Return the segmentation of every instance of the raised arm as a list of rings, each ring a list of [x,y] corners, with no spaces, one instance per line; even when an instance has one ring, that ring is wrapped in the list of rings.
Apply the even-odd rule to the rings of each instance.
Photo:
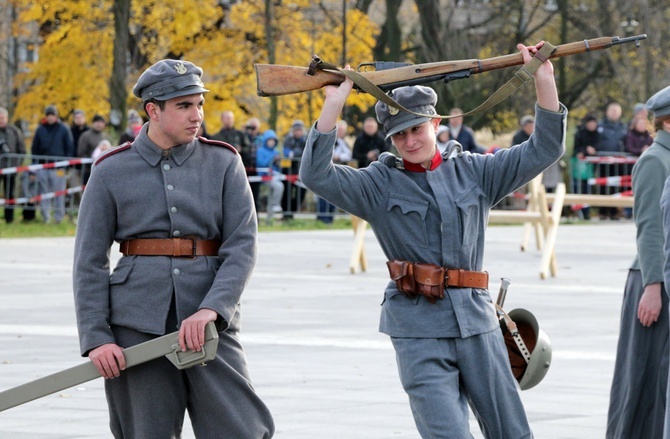
[[[318,121],[315,128],[321,133],[327,133],[333,130],[339,118],[345,103],[353,87],[353,82],[348,78],[338,86],[332,86],[330,85],[325,87],[325,101]],[[351,70],[351,67],[347,65],[344,69]]]
[[[555,81],[553,66],[548,59],[538,68],[534,74],[536,93],[538,105],[544,109],[551,111],[558,112],[560,108],[557,89]],[[533,54],[537,53],[544,44],[544,41],[541,42],[534,46],[525,46],[519,43],[517,46],[523,57],[525,65],[529,62]]]

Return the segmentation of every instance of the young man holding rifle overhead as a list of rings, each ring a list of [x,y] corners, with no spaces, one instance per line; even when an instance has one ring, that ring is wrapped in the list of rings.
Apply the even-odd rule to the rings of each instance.
[[[527,183],[563,156],[566,110],[559,102],[551,62],[545,59],[533,74],[537,96],[535,131],[528,141],[493,155],[483,155],[463,152],[456,155],[440,154],[435,139],[440,119],[434,118],[437,96],[433,90],[424,86],[401,87],[389,93],[397,103],[421,115],[409,113],[382,102],[375,104],[376,116],[402,157],[386,156],[362,170],[332,164],[332,150],[335,140],[335,125],[354,84],[348,79],[338,86],[328,86],[321,116],[310,132],[300,171],[301,180],[316,194],[370,223],[387,258],[392,279],[385,288],[379,329],[390,336],[395,350],[401,383],[408,395],[417,428],[423,438],[444,438],[461,439],[471,437],[468,421],[468,403],[472,409],[487,439],[531,438],[532,434],[508,360],[508,355],[488,288],[488,276],[483,267],[484,235],[489,209],[511,192]],[[543,45],[527,46],[517,45],[526,66]],[[410,264],[416,272],[426,269],[427,279],[416,276],[409,283],[403,273]],[[447,267],[448,278],[436,279],[430,267]]]

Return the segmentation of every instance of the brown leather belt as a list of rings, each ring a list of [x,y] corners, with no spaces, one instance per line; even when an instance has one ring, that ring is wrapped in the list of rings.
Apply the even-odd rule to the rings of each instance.
[[[488,289],[489,279],[489,272],[471,271],[460,269],[452,269],[446,268],[445,280],[446,286],[450,287],[469,288]]]
[[[409,297],[415,297],[420,294],[424,296],[431,302],[444,297],[444,287],[470,288],[487,289],[489,277],[487,272],[483,272],[449,268],[426,263],[413,263],[401,260],[389,260],[387,265],[391,279],[396,282],[398,290],[404,293]]]
[[[192,257],[199,256],[216,256],[223,241],[217,240],[202,240],[195,238],[187,238],[147,239],[134,239],[121,242],[120,247],[120,252],[127,256],[133,255],[148,256]]]

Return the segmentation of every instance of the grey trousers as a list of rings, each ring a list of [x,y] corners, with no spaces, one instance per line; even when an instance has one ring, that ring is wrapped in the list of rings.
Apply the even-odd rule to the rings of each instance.
[[[420,339],[414,338],[392,338],[402,385],[409,397],[410,405],[418,431],[423,439],[461,439],[472,438],[468,421],[468,403],[477,419],[480,427],[486,439],[525,439],[533,437],[520,397],[517,383],[511,372],[501,331],[495,330],[491,332],[465,338]]]
[[[270,193],[268,199],[268,213],[270,213],[274,207],[278,206],[281,207],[281,201],[284,191],[284,187],[282,181],[273,179],[268,181],[265,184],[270,188]]]
[[[40,195],[54,193],[52,192],[62,191],[66,189],[67,180],[62,169],[41,169],[37,171],[37,178],[39,185]],[[53,197],[47,197],[40,201],[40,209],[44,220],[47,222],[52,222],[52,207],[55,204],[53,215],[53,219],[56,223],[60,223],[63,219],[65,215],[65,194]]]
[[[236,335],[225,332],[219,334],[218,356],[205,366],[196,366],[180,371],[164,357],[123,371],[119,377],[105,382],[105,386],[110,416],[110,427],[115,439],[165,439],[180,438],[186,409],[189,414],[195,435],[198,439],[270,439],[274,433],[273,419],[268,409],[255,392],[249,378],[244,352]],[[131,346],[155,337],[122,327],[112,327],[117,343],[123,347]]]
[[[664,286],[661,293],[662,308],[657,321],[649,327],[644,327],[637,317],[637,309],[644,290],[641,270],[629,270],[625,287],[621,313],[620,330],[609,404],[606,435],[606,439],[657,439],[663,436],[670,356],[669,344],[670,340],[670,325],[668,311],[669,300]]]

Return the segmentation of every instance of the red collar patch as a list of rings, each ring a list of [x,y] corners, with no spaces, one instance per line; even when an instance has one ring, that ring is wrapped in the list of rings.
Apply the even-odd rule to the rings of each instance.
[[[236,154],[238,154],[238,153],[237,149],[233,146],[225,142],[209,139],[198,135],[197,139],[201,142],[207,144],[216,146],[225,147],[227,148]]]
[[[120,152],[127,150],[132,147],[132,143],[130,142],[126,142],[120,146],[113,148],[102,155],[95,161],[94,165],[98,165],[100,162],[109,157]]]
[[[427,170],[423,165],[409,162],[403,159],[404,169],[413,172],[426,172]],[[439,167],[443,160],[440,152],[438,148],[436,148],[435,154],[432,158],[429,170],[432,171]]]

